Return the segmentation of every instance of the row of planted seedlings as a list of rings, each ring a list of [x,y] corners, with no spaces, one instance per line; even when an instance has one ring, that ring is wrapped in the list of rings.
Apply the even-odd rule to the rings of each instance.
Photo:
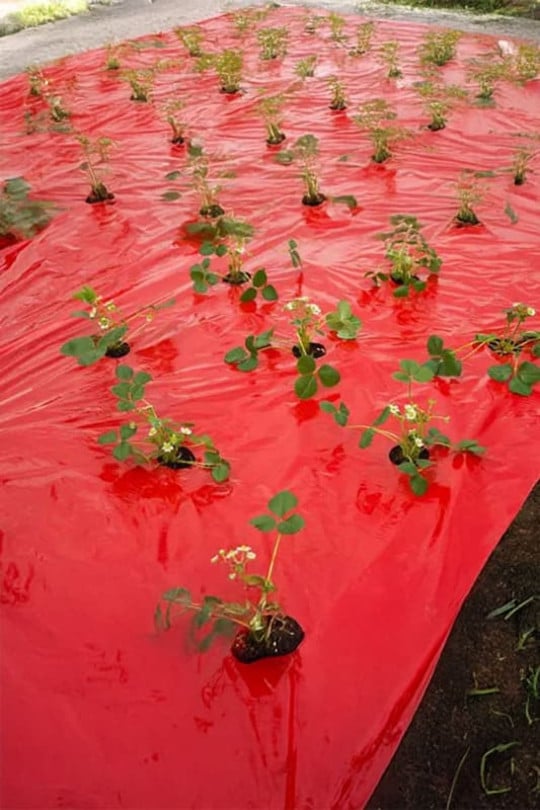
[[[420,52],[425,67],[428,52],[434,60],[425,79],[417,84],[416,91],[423,100],[430,117],[427,129],[438,130],[446,126],[448,113],[455,101],[467,95],[467,90],[458,86],[445,84],[432,65],[443,64],[452,57],[457,39],[456,31],[427,35]],[[415,134],[398,124],[396,111],[385,99],[375,98],[362,103],[353,119],[372,144],[371,160],[383,164],[392,157],[393,144]],[[115,197],[98,174],[97,167],[107,162],[112,140],[105,137],[92,139],[83,133],[74,131],[73,135],[79,141],[84,159],[82,166],[88,175],[91,187],[87,203],[110,201]],[[20,237],[33,232],[35,226],[25,227],[21,208],[34,203],[28,196],[29,187],[22,178],[12,178],[4,183],[2,193],[2,221],[0,236]],[[316,178],[310,168],[318,149],[318,139],[313,135],[306,135],[296,140],[292,149],[283,149],[274,156],[277,162],[290,163],[297,157],[303,164],[302,173],[307,185],[306,204],[317,205],[327,198],[315,187]],[[285,104],[298,89],[293,85],[288,91],[271,95],[263,94],[255,107],[264,125],[267,144],[273,146],[281,143],[287,138],[281,127]],[[71,132],[69,121],[71,114],[41,71],[32,68],[29,72],[29,95],[45,102],[49,121],[53,127],[61,125],[63,132]],[[160,115],[171,126],[171,142],[178,146],[190,144],[191,138],[187,103],[178,99],[167,99],[160,107]],[[482,198],[477,175],[494,173],[463,171],[459,182],[461,202],[456,221],[463,224],[478,224],[479,220],[471,206]],[[501,168],[500,172],[511,172],[516,186],[525,183],[528,168],[535,154],[533,132],[528,140],[519,132],[521,145],[509,153],[507,166]],[[499,60],[502,76],[522,83],[537,74],[540,58],[535,62],[534,52],[526,51],[527,59],[519,51]],[[331,92],[330,109],[346,108],[346,93],[343,83],[335,76],[329,76],[328,82]],[[206,54],[205,61],[215,67],[220,64],[218,56]],[[28,131],[34,131],[39,116],[26,112],[27,120],[34,122]],[[132,92],[132,100],[149,101],[149,95]],[[353,195],[339,198],[352,206],[357,202]],[[18,216],[23,223],[19,230],[9,222]],[[238,92],[240,88],[237,82],[228,88],[221,86],[228,92]],[[175,192],[168,192],[165,199],[175,199]],[[166,60],[165,67],[171,67]]]
[[[164,595],[164,606],[157,610],[157,623],[168,627],[174,610],[193,609],[197,628],[211,622],[203,643],[206,647],[217,633],[228,633],[235,624],[242,627],[233,644],[233,653],[243,660],[293,651],[304,633],[274,600],[273,572],[282,536],[300,531],[304,520],[294,510],[298,502],[292,492],[283,491],[268,502],[269,512],[253,519],[253,525],[262,531],[276,530],[275,542],[267,575],[253,575],[246,570],[256,553],[248,546],[219,551],[213,560],[229,565],[229,576],[251,589],[245,602],[231,603],[209,596],[198,604],[184,588],[173,589]],[[428,383],[437,375],[455,376],[462,370],[458,351],[446,348],[440,338],[433,334],[428,341],[429,359],[424,363],[402,359],[395,378],[407,384],[407,403],[390,402],[371,424],[349,425],[350,412],[346,404],[323,401],[320,408],[332,414],[339,426],[360,429],[360,446],[365,448],[378,433],[393,442],[390,458],[409,479],[412,491],[419,496],[428,488],[428,469],[434,463],[429,453],[438,445],[481,455],[483,449],[472,438],[453,443],[431,423],[438,418],[430,401],[424,406],[413,400],[412,383]],[[216,481],[226,480],[230,467],[206,436],[194,436],[192,423],[178,423],[159,417],[153,405],[146,399],[145,387],[151,380],[150,375],[120,364],[114,389],[120,411],[130,413],[130,421],[100,437],[101,443],[112,445],[117,460],[155,461],[173,467],[207,466]],[[303,400],[340,383],[340,370],[321,361],[326,347],[314,339],[329,329],[341,340],[355,339],[361,324],[346,301],[339,301],[335,311],[323,316],[316,304],[300,298],[285,304],[291,319],[288,335],[278,335],[273,327],[261,334],[247,337],[244,346],[231,348],[224,361],[243,372],[256,370],[261,352],[270,347],[290,350],[297,373],[293,391]],[[202,294],[221,280],[244,288],[241,297],[245,303],[259,296],[272,303],[280,294],[262,267],[251,275],[243,266],[243,248],[254,232],[250,225],[227,215],[216,199],[209,178],[209,166],[200,147],[190,144],[191,174],[201,201],[198,222],[193,224],[204,240],[200,250],[203,259],[190,270],[195,290]],[[488,346],[494,351],[501,349],[506,361],[491,368],[489,376],[507,383],[514,393],[528,395],[538,378],[535,364],[521,359],[525,351],[538,356],[540,333],[521,329],[524,320],[535,315],[531,307],[517,303],[507,310],[504,329],[473,337],[466,353]],[[423,273],[438,273],[441,261],[421,236],[421,227],[413,215],[395,215],[393,232],[383,235],[388,263],[386,271],[377,271],[376,282],[391,281],[398,295],[424,291]],[[69,341],[62,350],[87,365],[106,355],[125,355],[128,325],[137,315],[152,315],[162,304],[153,305],[124,319],[119,317],[114,302],[104,300],[90,287],[76,293],[90,308],[77,314],[93,322],[91,334]],[[316,137],[307,134],[295,142],[291,161],[298,161],[305,186],[304,205],[320,205],[324,196],[318,186],[315,162],[318,146]],[[296,243],[288,241],[293,268],[302,266]],[[225,273],[216,272],[214,265],[221,260],[225,265]],[[205,453],[201,463],[194,458],[197,448]],[[394,431],[386,429],[389,419],[397,420]]]
[[[540,378],[540,368],[522,355],[540,356],[540,332],[524,328],[525,322],[536,315],[531,307],[517,303],[505,311],[505,324],[499,329],[474,335],[470,342],[459,348],[448,348],[440,337],[432,334],[427,341],[427,358],[423,363],[403,358],[393,377],[406,385],[407,397],[388,403],[370,424],[351,424],[350,411],[344,401],[321,400],[320,409],[332,415],[338,426],[360,431],[359,448],[367,448],[376,435],[391,441],[389,460],[408,478],[413,494],[420,496],[428,490],[430,469],[437,462],[437,448],[481,456],[486,449],[470,438],[453,441],[437,426],[448,419],[437,414],[435,401],[419,402],[412,385],[429,383],[438,377],[460,377],[464,360],[486,347],[503,360],[488,368],[490,378],[507,383],[511,392],[528,396]],[[178,611],[192,610],[194,629],[204,628],[200,647],[205,650],[217,635],[234,635],[231,649],[237,659],[248,663],[264,656],[282,655],[294,651],[305,635],[297,620],[285,614],[275,595],[274,569],[282,537],[302,530],[305,521],[296,511],[297,497],[285,489],[269,500],[267,513],[252,519],[252,526],[263,532],[276,531],[270,563],[266,574],[254,573],[248,568],[257,555],[251,546],[243,544],[231,549],[220,549],[211,561],[226,564],[231,579],[237,579],[247,590],[245,601],[231,602],[212,595],[196,601],[185,587],[168,589],[156,611],[156,626],[167,629]],[[355,340],[362,325],[347,301],[339,301],[335,310],[324,315],[318,306],[303,297],[288,301],[283,308],[290,318],[287,329],[282,335],[276,327],[246,337],[244,345],[229,349],[223,361],[241,372],[255,371],[266,349],[278,349],[290,355],[297,372],[293,393],[302,400],[337,386],[342,378],[338,369],[322,361],[327,351],[320,339],[331,332],[337,340]],[[120,461],[131,459],[138,463],[156,462],[177,469],[198,466],[193,450],[204,447],[203,466],[211,469],[214,481],[225,481],[231,468],[207,436],[194,436],[191,423],[178,423],[159,417],[153,405],[145,399],[145,386],[152,378],[145,372],[135,372],[128,365],[117,366],[117,383],[112,389],[121,412],[129,412],[130,421],[98,437],[99,443],[113,446],[113,456]],[[147,307],[122,319],[113,301],[104,301],[93,289],[85,287],[74,295],[90,307],[74,314],[92,322],[92,333],[66,342],[60,351],[76,358],[81,365],[89,365],[105,356],[120,357],[129,352],[128,331],[131,322],[140,317],[146,320],[169,301]],[[229,236],[221,231],[202,247],[203,255],[219,255]],[[422,262],[415,244],[400,242],[401,258],[408,256],[411,262]],[[240,284],[246,284],[245,292],[268,289],[265,285],[254,286],[260,268],[251,278],[246,272]],[[292,268],[301,268],[302,259],[293,240],[288,242]],[[396,244],[387,242],[389,264],[396,260]],[[235,284],[234,280],[223,275],[222,281]],[[273,288],[272,302],[278,298],[278,291]],[[130,339],[137,335],[132,329]]]

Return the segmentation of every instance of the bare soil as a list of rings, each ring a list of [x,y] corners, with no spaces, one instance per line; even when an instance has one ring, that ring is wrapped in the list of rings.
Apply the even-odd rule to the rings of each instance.
[[[540,700],[533,697],[526,684],[540,664],[540,556],[538,552],[540,533],[540,487],[539,483],[494,551],[461,610],[424,699],[396,754],[367,806],[368,810],[524,810],[540,807]],[[495,610],[513,601],[516,606],[526,601],[526,605],[509,616],[510,607],[496,617],[487,618]],[[488,750],[513,745],[485,756]],[[484,788],[481,775],[484,756]]]

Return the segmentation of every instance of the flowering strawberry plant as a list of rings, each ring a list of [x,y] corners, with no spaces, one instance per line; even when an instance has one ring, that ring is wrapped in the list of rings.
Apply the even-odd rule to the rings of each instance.
[[[73,312],[73,317],[81,318],[92,322],[94,329],[91,334],[71,339],[61,346],[60,351],[63,355],[75,357],[80,365],[89,366],[105,356],[116,358],[124,356],[129,353],[130,347],[126,340],[131,321],[138,317],[144,319],[138,328],[131,329],[130,338],[134,337],[144,324],[153,320],[156,312],[175,303],[174,299],[159,303],[145,306],[125,317],[121,315],[113,299],[105,299],[91,287],[85,286],[71,296],[76,300],[80,301],[87,305],[87,309]]]
[[[437,415],[434,411],[435,401],[430,399],[422,406],[412,399],[412,382],[430,382],[435,374],[428,364],[420,364],[415,361],[406,359],[400,361],[400,369],[393,374],[394,378],[408,385],[408,401],[401,405],[395,402],[387,404],[371,424],[349,425],[349,408],[342,402],[337,406],[328,401],[320,402],[320,408],[331,415],[339,426],[362,430],[358,446],[363,449],[370,446],[374,437],[379,435],[391,441],[394,445],[389,453],[389,459],[403,473],[408,476],[410,487],[415,495],[422,495],[427,491],[429,483],[425,475],[426,470],[434,465],[430,457],[430,449],[438,445],[459,452],[467,452],[481,456],[486,449],[470,438],[454,443],[436,427],[431,424],[434,420],[448,421],[448,417]],[[381,427],[390,419],[394,420],[395,428],[391,429]]]
[[[495,381],[506,383],[511,392],[523,396],[532,395],[533,386],[540,381],[540,368],[533,361],[520,359],[524,352],[528,352],[533,359],[540,357],[540,330],[523,329],[524,321],[537,315],[535,309],[523,303],[516,302],[504,311],[506,322],[502,328],[486,333],[477,333],[472,341],[455,349],[445,346],[442,338],[436,335],[430,335],[427,345],[430,358],[426,365],[438,376],[460,376],[462,369],[462,362],[480,350],[486,347],[501,358],[507,358],[507,362],[494,364],[487,369],[488,376]]]
[[[353,314],[349,302],[339,301],[335,310],[323,316],[319,306],[309,301],[308,297],[299,297],[285,304],[284,310],[292,315],[291,324],[295,330],[292,345],[290,338],[281,338],[276,335],[273,328],[258,335],[251,335],[246,338],[244,345],[233,348],[224,357],[225,362],[245,372],[254,370],[258,366],[260,350],[271,348],[289,348],[297,359],[296,370],[298,375],[294,385],[295,394],[301,399],[309,399],[317,393],[320,385],[328,388],[337,385],[340,380],[339,370],[328,364],[317,365],[317,360],[326,354],[325,346],[311,339],[318,335],[322,336],[329,332],[334,332],[341,340],[354,340],[361,326],[360,319]]]
[[[198,435],[193,430],[193,423],[185,422],[176,422],[168,418],[160,417],[152,404],[145,399],[145,385],[152,380],[151,375],[144,371],[136,372],[127,365],[119,365],[116,370],[117,383],[111,389],[117,398],[117,409],[122,412],[130,412],[130,420],[117,428],[101,434],[98,438],[98,443],[104,445],[113,445],[112,456],[119,461],[125,461],[131,458],[138,463],[144,464],[154,460],[163,465],[176,469],[191,467],[199,467],[210,470],[213,479],[217,482],[222,482],[228,479],[230,472],[230,464],[222,457],[209,436],[204,434]],[[196,451],[202,451],[202,460],[196,460]]]
[[[421,232],[422,226],[414,216],[401,214],[390,217],[390,222],[394,227],[392,231],[377,235],[385,242],[385,256],[390,264],[390,269],[383,271],[371,271],[366,273],[366,277],[371,277],[378,286],[382,282],[393,282],[396,286],[393,295],[398,298],[408,296],[411,290],[422,292],[427,287],[427,281],[421,277],[419,273],[438,274],[442,262],[434,249],[430,247]]]
[[[231,636],[236,627],[240,629],[232,645],[232,652],[238,659],[248,663],[260,657],[282,655],[293,651],[303,639],[304,633],[296,621],[285,614],[275,595],[277,587],[274,581],[274,572],[282,537],[298,533],[304,526],[304,518],[294,510],[298,501],[292,492],[284,490],[279,492],[268,501],[268,512],[251,519],[250,524],[263,533],[276,532],[270,559],[266,573],[251,573],[247,568],[257,559],[257,554],[250,545],[243,544],[229,549],[221,548],[211,559],[211,563],[225,566],[228,572],[228,579],[235,581],[243,588],[244,597],[237,601],[226,601],[220,597],[207,595],[198,600],[194,600],[189,590],[183,587],[175,587],[164,593],[155,613],[155,624],[158,629],[169,629],[175,616],[188,611],[193,612],[192,628],[196,633],[206,626],[208,630],[199,642],[199,650],[207,650],[218,635]]]

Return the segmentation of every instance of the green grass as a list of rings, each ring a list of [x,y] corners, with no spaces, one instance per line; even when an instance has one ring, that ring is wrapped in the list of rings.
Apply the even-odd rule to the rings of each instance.
[[[9,15],[4,23],[0,24],[0,36],[8,35],[29,27],[35,27],[56,20],[62,19],[88,10],[89,4],[88,0],[49,0],[49,2],[35,2]]]

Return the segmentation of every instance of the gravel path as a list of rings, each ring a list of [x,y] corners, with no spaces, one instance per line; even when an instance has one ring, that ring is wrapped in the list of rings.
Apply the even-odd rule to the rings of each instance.
[[[116,0],[109,6],[96,5],[87,13],[0,38],[0,80],[23,71],[28,64],[43,64],[58,58],[102,46],[114,40],[120,40],[171,29],[176,26],[204,19],[228,10],[255,4],[247,0],[232,3],[218,0]],[[441,25],[462,30],[501,35],[540,42],[540,21],[491,15],[476,16],[471,14],[443,11],[410,9],[371,2],[344,3],[337,0],[323,0],[319,2],[306,2],[291,0],[285,5],[302,5],[358,14],[365,16]]]

